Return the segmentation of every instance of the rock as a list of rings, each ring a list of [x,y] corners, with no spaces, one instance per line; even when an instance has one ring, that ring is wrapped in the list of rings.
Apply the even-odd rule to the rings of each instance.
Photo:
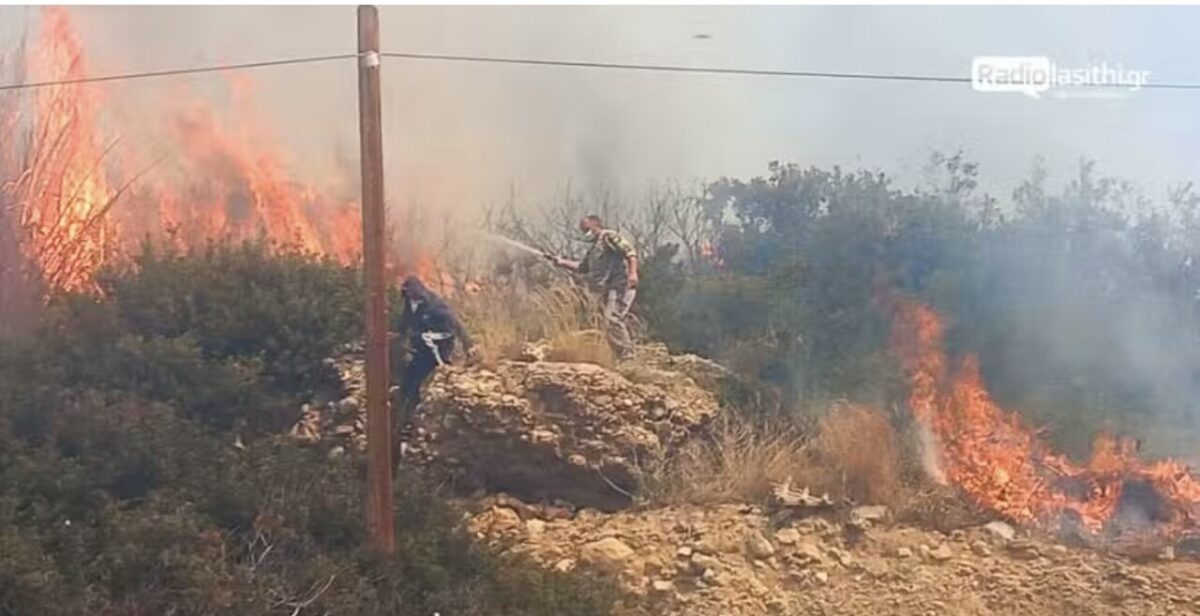
[[[673,594],[675,590],[675,586],[673,582],[669,580],[656,580],[651,583],[651,590],[656,594]]]
[[[1170,546],[1166,546],[1159,552],[1158,557],[1160,560],[1169,561],[1173,561],[1176,557],[1175,550],[1174,546]]]
[[[898,558],[905,559],[911,558],[913,556],[913,552],[910,548],[901,546],[903,547],[898,547],[895,553]]]
[[[1016,535],[1016,531],[1012,526],[1002,521],[992,521],[982,527],[993,539],[1003,542],[1012,541]]]
[[[574,515],[573,508],[555,505],[542,506],[541,517],[546,520],[570,520]]]
[[[344,447],[340,446],[334,446],[328,451],[327,456],[330,460],[335,459],[342,457],[345,453]]]
[[[795,553],[802,561],[813,563],[819,563],[824,562],[825,558],[821,550],[813,543],[809,542],[805,542],[797,545]]]
[[[978,540],[971,543],[970,546],[972,552],[981,557],[986,557],[991,555],[990,548],[986,542]]]
[[[702,554],[710,555],[715,555],[721,552],[720,548],[712,537],[704,537],[693,546],[695,551]]]
[[[594,509],[585,507],[578,510],[575,514],[574,519],[581,521],[596,520],[603,517],[602,513]]]
[[[1147,577],[1143,575],[1131,573],[1126,573],[1123,577],[1132,584],[1137,586],[1148,587],[1152,585],[1152,581]]]
[[[1008,544],[1008,551],[1013,557],[1025,560],[1031,560],[1039,557],[1040,553],[1036,545],[1027,541],[1015,541]]]
[[[715,361],[692,354],[675,355],[670,353],[666,345],[659,343],[649,343],[638,348],[637,356],[632,367],[647,367],[666,374],[671,381],[685,381],[688,385],[702,387],[709,390],[719,390],[728,379],[734,376],[729,370]]]
[[[580,559],[584,562],[610,573],[617,573],[623,570],[625,563],[636,554],[633,549],[618,539],[610,537],[584,545],[580,551]]]
[[[525,521],[525,527],[526,531],[531,538],[535,538],[539,537],[544,533],[546,526],[546,522],[540,519],[535,518]]]
[[[746,535],[746,546],[747,550],[754,558],[762,560],[769,558],[775,554],[775,548],[763,534],[757,530],[749,530]]]
[[[524,343],[518,356],[517,360],[525,362],[539,362],[544,361],[550,349],[548,343]]]
[[[954,554],[952,550],[948,544],[942,543],[936,548],[929,551],[929,558],[936,562],[945,562],[953,558]]]
[[[800,533],[794,528],[784,528],[775,533],[775,541],[781,545],[788,546],[797,544],[800,539]]]
[[[886,519],[888,515],[888,507],[880,505],[854,507],[850,513],[849,524],[854,527],[862,529],[866,529]]]
[[[414,420],[415,427],[440,434],[436,442],[428,443],[429,453],[452,472],[486,486],[498,486],[530,502],[560,498],[581,506],[610,512],[630,506],[644,469],[663,461],[668,451],[677,447],[718,414],[716,395],[679,376],[666,385],[635,383],[616,372],[594,364],[537,361],[531,362],[502,361],[493,369],[453,366],[437,371],[426,387],[425,399]],[[673,408],[668,421],[661,421],[660,409],[668,402]]]
[[[696,570],[701,574],[705,570],[715,569],[720,567],[721,563],[716,557],[700,553],[692,554],[691,562]]]
[[[829,553],[843,568],[851,568],[854,564],[854,560],[851,554],[847,551],[836,548],[830,548]]]
[[[518,513],[509,507],[497,506],[476,517],[477,525],[489,535],[500,536],[516,534],[525,527]]]
[[[814,574],[814,578],[818,583],[823,585],[827,583],[829,579],[828,573],[824,571],[818,571]]]
[[[687,559],[691,557],[693,553],[692,548],[687,546],[681,546],[676,552],[677,557]]]

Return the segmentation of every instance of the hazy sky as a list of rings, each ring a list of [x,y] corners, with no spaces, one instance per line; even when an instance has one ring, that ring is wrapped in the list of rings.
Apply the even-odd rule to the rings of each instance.
[[[977,93],[964,84],[869,82],[756,77],[634,73],[598,70],[386,60],[383,70],[389,202],[420,200],[438,206],[503,198],[512,186],[533,199],[571,181],[580,187],[616,184],[625,191],[637,190],[649,180],[690,180],[761,173],[769,160],[883,169],[915,184],[930,150],[962,151],[982,165],[986,188],[1004,198],[1040,154],[1059,179],[1065,179],[1082,155],[1098,159],[1102,171],[1137,181],[1150,196],[1160,196],[1168,185],[1197,177],[1200,166],[1200,91],[1142,91],[1115,99],[1031,99],[1017,94]],[[971,56],[982,54],[1044,55],[1072,67],[1100,61],[1151,71],[1151,82],[1200,82],[1199,8],[873,7],[644,8],[632,7],[383,7],[383,46],[389,50],[628,62],[829,71],[969,75]],[[96,73],[354,51],[354,7],[86,7],[75,9]],[[258,87],[259,101],[302,169],[316,168],[340,157],[356,160],[356,79],[352,60],[338,63],[265,69],[247,73]],[[111,85],[104,104],[117,115],[141,117],[144,100],[170,88],[210,89],[224,77],[196,76]],[[0,28],[14,29],[22,9],[0,9]]]

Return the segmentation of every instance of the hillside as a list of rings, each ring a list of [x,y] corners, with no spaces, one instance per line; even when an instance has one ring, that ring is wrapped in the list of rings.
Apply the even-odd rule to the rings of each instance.
[[[653,495],[639,494],[639,474],[658,468],[693,441],[703,441],[721,418],[712,388],[723,374],[719,366],[695,357],[675,357],[656,346],[643,351],[641,362],[611,370],[595,365],[542,361],[535,356],[490,367],[454,368],[438,375],[415,423],[412,465],[452,480],[475,538],[562,572],[585,568],[613,577],[628,594],[620,611],[632,614],[751,615],[952,614],[1171,614],[1200,609],[1200,565],[1185,545],[1135,557],[1102,550],[1067,546],[978,510],[964,516],[960,496],[940,494],[949,504],[924,493],[905,500],[901,510],[813,498],[813,508],[788,506],[775,499],[699,504],[657,502]],[[352,352],[336,360],[354,397],[362,367]],[[335,422],[325,422],[326,441],[351,434]],[[359,404],[343,401],[329,408],[359,408]]]

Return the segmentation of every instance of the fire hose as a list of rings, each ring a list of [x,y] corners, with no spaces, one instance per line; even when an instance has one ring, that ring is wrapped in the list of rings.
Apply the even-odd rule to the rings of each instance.
[[[452,338],[453,334],[445,332],[425,332],[421,334],[421,338],[424,343],[431,351],[439,367],[446,365],[442,357],[439,347],[437,343]]]

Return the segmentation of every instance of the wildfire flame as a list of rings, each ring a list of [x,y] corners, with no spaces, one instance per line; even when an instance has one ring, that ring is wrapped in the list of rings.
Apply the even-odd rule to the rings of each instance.
[[[128,147],[107,134],[101,118],[103,92],[99,84],[70,83],[41,88],[28,98],[19,92],[0,99],[0,237],[14,236],[22,273],[46,290],[95,291],[95,275],[106,263],[126,257],[145,238],[190,250],[213,240],[259,239],[354,264],[361,254],[360,208],[346,188],[353,183],[340,176],[315,186],[296,181],[288,173],[285,150],[254,106],[251,84],[243,78],[230,79],[233,113],[220,115],[202,98],[177,91],[152,118],[165,120],[157,134],[168,153],[161,165],[135,166]],[[43,10],[34,43],[9,60],[16,70],[33,82],[78,80],[88,77],[84,47],[66,8],[49,7]],[[432,275],[439,271],[433,257],[410,247],[416,257],[391,259],[392,274]],[[11,278],[13,268],[6,262],[0,277]]]
[[[1056,533],[1070,529],[1091,537],[1124,535],[1150,541],[1173,540],[1200,530],[1200,480],[1184,465],[1170,459],[1147,463],[1138,459],[1134,442],[1103,433],[1096,439],[1090,459],[1083,466],[1051,451],[1035,430],[1025,425],[1017,414],[1000,407],[987,392],[975,355],[968,355],[952,367],[944,354],[944,325],[940,315],[929,306],[909,297],[890,298],[893,321],[890,347],[910,379],[909,407],[917,420],[931,432],[941,480],[956,487],[976,503],[1021,523]],[[1114,524],[1124,496],[1135,486],[1149,486],[1158,503],[1141,505],[1136,519]]]
[[[106,215],[115,198],[101,167],[105,151],[96,133],[96,97],[85,95],[85,85],[76,83],[36,90],[29,108],[10,102],[2,108],[5,115],[0,121],[5,130],[0,138],[14,146],[14,136],[22,111],[30,114],[25,152],[5,151],[4,168],[21,170],[13,177],[6,177],[0,192],[8,222],[17,226],[24,258],[39,272],[43,283],[53,288],[85,290],[110,253],[115,233]],[[82,46],[64,9],[48,7],[42,15],[39,50],[28,57],[26,69],[35,81],[45,78],[72,80],[86,76]]]

